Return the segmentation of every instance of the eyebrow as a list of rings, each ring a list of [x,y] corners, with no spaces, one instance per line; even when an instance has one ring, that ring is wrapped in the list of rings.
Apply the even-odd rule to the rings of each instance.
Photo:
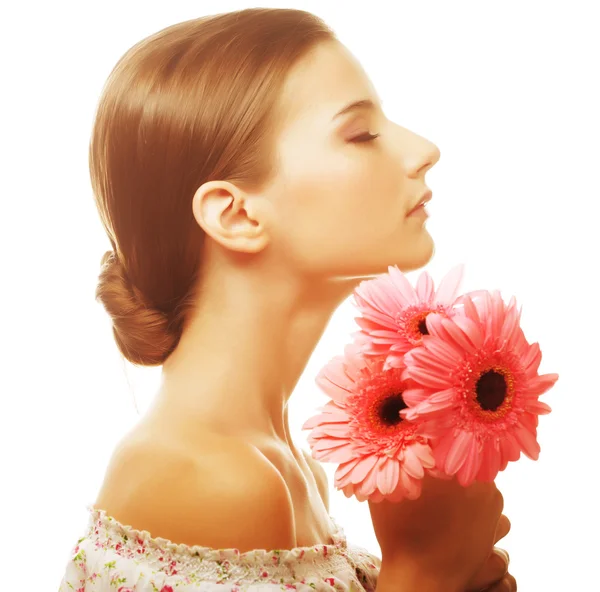
[[[374,110],[377,106],[369,99],[363,99],[355,101],[348,104],[333,117],[332,122],[341,116],[349,113],[356,110],[366,109],[367,110]],[[380,102],[381,106],[383,103],[381,100]]]

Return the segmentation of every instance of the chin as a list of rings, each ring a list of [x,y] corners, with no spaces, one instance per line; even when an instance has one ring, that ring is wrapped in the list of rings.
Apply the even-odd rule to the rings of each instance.
[[[387,265],[397,266],[400,271],[405,273],[423,268],[431,261],[435,253],[435,244],[429,235],[429,239],[415,246],[414,250],[409,254],[404,253]],[[384,273],[387,272],[387,267]]]
[[[339,273],[336,278],[343,281],[349,280],[350,281],[374,279],[388,272],[390,266],[396,266],[401,272],[405,273],[423,268],[430,262],[435,252],[435,247],[432,238],[427,233],[427,239],[416,241],[409,245],[403,245],[402,251],[390,252],[389,248],[387,254],[383,252],[377,254],[377,263],[368,265],[368,270],[364,269],[364,264],[361,265],[362,269],[346,269],[343,273]]]

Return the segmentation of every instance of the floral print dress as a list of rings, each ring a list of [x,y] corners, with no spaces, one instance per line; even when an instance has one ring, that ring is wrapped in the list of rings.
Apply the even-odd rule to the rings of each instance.
[[[148,531],[140,531],[120,523],[100,509],[88,504],[89,522],[84,536],[80,538],[71,553],[58,592],[274,592],[279,590],[361,592],[374,592],[381,560],[360,546],[348,544],[342,528],[331,518],[336,528],[331,544],[276,550],[256,549],[242,553],[237,549],[216,549],[175,543],[159,537],[153,538]]]

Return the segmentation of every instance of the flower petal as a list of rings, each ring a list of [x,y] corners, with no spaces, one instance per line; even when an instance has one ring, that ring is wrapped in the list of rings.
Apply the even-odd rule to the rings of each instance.
[[[387,495],[392,493],[397,488],[400,470],[398,460],[386,457],[378,466],[377,481],[377,487],[382,494]]]
[[[415,478],[420,479],[424,477],[424,469],[422,464],[419,458],[411,445],[406,447],[405,452],[404,459],[402,464],[402,468],[410,475]]]
[[[398,503],[404,500],[405,496],[404,489],[400,481],[399,480],[398,486],[395,491],[391,494],[385,497],[386,500],[394,503]]]
[[[520,421],[521,425],[533,433],[537,433],[537,429],[539,424],[539,419],[538,415],[525,411],[520,417]]]
[[[462,301],[464,310],[464,314],[469,318],[477,325],[481,327],[481,321],[478,313],[477,308],[473,303],[470,293],[465,295]]]
[[[473,335],[473,339],[479,343],[483,342],[481,338],[478,339],[479,334],[479,330],[471,320],[465,317],[462,317],[462,321],[457,322],[455,319],[461,319],[461,317],[455,317],[451,319],[446,318],[442,320],[442,325],[447,332],[449,341],[451,340],[450,346],[454,344],[455,348],[469,353],[473,351],[475,346],[469,335],[471,332]],[[467,334],[463,328],[463,326],[468,328],[469,334]]]
[[[454,441],[448,453],[444,467],[444,471],[449,475],[454,475],[459,470],[466,460],[466,458],[473,435],[472,433],[464,431],[460,431]]]
[[[451,387],[444,390],[441,390],[433,393],[428,397],[427,402],[431,404],[440,404],[449,402],[453,402],[456,395],[455,387]]]
[[[458,264],[444,276],[439,285],[435,295],[435,301],[440,304],[444,304],[451,306],[455,300],[461,283],[463,278],[465,264]]]
[[[523,367],[528,376],[536,376],[542,357],[541,350],[539,345],[537,342],[530,345],[529,346],[522,360]]]
[[[482,348],[483,342],[483,336],[480,327],[471,319],[465,316],[456,315],[452,317],[451,321],[461,329],[463,333],[469,341],[469,350]]]
[[[318,414],[307,420],[303,425],[301,429],[303,430],[312,428],[325,423],[340,423],[349,422],[350,418],[347,414],[340,410],[339,412],[333,413],[330,412],[326,413]]]
[[[387,358],[382,369],[384,371],[391,370],[389,369],[395,368],[399,369],[405,367],[404,359],[404,355],[400,354],[390,353]]]
[[[418,426],[419,432],[426,437],[438,439],[443,437],[450,432],[451,434],[455,424],[455,420],[452,413],[433,411],[429,413],[427,411],[421,412],[418,408],[414,408],[417,414],[416,419]],[[410,418],[414,417],[411,414]]]
[[[509,349],[514,349],[519,338],[519,333],[520,327],[518,321],[518,312],[516,308],[516,304],[513,305],[514,297],[513,297],[504,317],[504,321],[500,335],[500,340],[506,342]]]
[[[504,470],[508,462],[513,462],[519,460],[521,449],[518,442],[515,438],[511,431],[506,431],[500,441],[500,447],[502,455],[501,470]]]
[[[367,496],[371,495],[375,490],[377,486],[378,464],[376,463],[373,467],[367,474],[364,480],[360,483],[355,486],[355,490],[357,495],[358,500],[358,495]]]
[[[342,364],[330,362],[318,373],[315,383],[331,398],[345,404],[348,395],[354,393],[354,386],[345,374]]]
[[[416,292],[405,275],[401,272],[397,266],[388,266],[388,276],[393,286],[394,287],[404,303],[404,306],[415,305],[419,304],[419,299]]]
[[[402,396],[403,400],[409,407],[413,407],[419,404],[424,401],[429,397],[431,393],[431,389],[410,388],[403,391]]]
[[[366,455],[356,463],[355,467],[352,472],[351,479],[351,483],[358,483],[365,479],[368,474],[378,462],[378,457],[375,455]]]
[[[447,432],[443,437],[434,439],[431,446],[435,460],[435,467],[443,468],[446,464],[446,460],[454,442],[455,438],[452,432]]]
[[[490,439],[484,442],[482,452],[481,451],[482,461],[481,466],[477,478],[479,481],[486,482],[490,482],[494,481],[500,469],[501,455],[500,448],[497,439]]]
[[[356,294],[363,300],[362,305],[366,304],[375,311],[392,318],[407,306],[408,302],[405,302],[401,293],[394,289],[392,278],[389,276],[383,275],[374,279],[362,281],[355,290]],[[411,292],[414,290],[409,284]]]
[[[450,367],[454,366],[462,360],[462,355],[453,348],[448,345],[440,338],[429,336],[424,336],[422,343],[424,348],[436,359]]]
[[[413,366],[408,366],[406,371],[408,376],[422,386],[438,389],[445,389],[449,387],[449,375],[444,375],[436,374],[435,371],[429,371],[426,369]]]
[[[319,437],[328,436],[334,438],[345,438],[350,439],[350,434],[351,428],[347,422],[343,423],[322,423],[314,428],[314,436]]]
[[[340,441],[340,446],[335,446],[325,447],[321,449],[317,449],[318,441],[312,448],[312,455],[315,460],[340,463],[346,462],[355,456],[354,451],[354,447],[352,443],[345,441]]]
[[[519,426],[514,429],[514,434],[522,449],[526,456],[533,460],[538,460],[540,451],[540,447],[535,434],[531,432],[523,426]]]
[[[433,280],[427,271],[423,271],[419,277],[415,289],[418,298],[421,302],[430,303],[435,295],[434,284]]]
[[[526,403],[525,408],[528,412],[540,415],[544,415],[550,413],[552,410],[550,406],[543,402],[538,400],[535,400],[530,402]]]
[[[383,327],[388,328],[391,330],[398,328],[396,321],[388,316],[369,308],[365,308],[369,305],[365,304],[363,307],[359,306],[362,316],[355,317],[354,320],[368,337],[372,331]]]
[[[481,453],[480,446],[476,438],[472,437],[467,453],[465,462],[457,473],[457,478],[460,484],[464,487],[466,487],[472,484],[480,468],[483,459]]]
[[[405,496],[409,499],[415,499],[420,496],[421,490],[421,479],[415,479],[409,475],[406,471],[400,469],[400,482],[404,491]]]
[[[532,395],[540,395],[544,393],[554,385],[558,379],[558,374],[546,374],[533,377],[528,380],[524,388],[525,394]]]
[[[359,458],[354,458],[344,463],[340,463],[337,468],[334,475],[334,479],[341,479],[345,477],[355,469],[356,465],[361,459]]]
[[[431,446],[428,444],[414,443],[416,444],[411,445],[411,449],[416,455],[419,459],[422,465],[426,468],[432,468],[435,464],[435,460],[432,453]]]
[[[452,352],[454,358],[463,359],[465,355],[465,347],[454,338],[452,333],[448,330],[448,325],[453,323],[450,319],[438,313],[431,313],[426,319],[429,335],[423,336],[423,343],[428,340],[440,340],[444,345],[448,349]]]
[[[501,335],[500,334],[505,314],[505,304],[498,289],[491,292],[491,313],[488,318],[491,324],[491,328],[490,333],[495,336]]]
[[[405,361],[407,365],[414,365],[434,369],[439,372],[447,373],[449,369],[448,364],[434,356],[433,354],[423,347],[417,347],[405,355]]]

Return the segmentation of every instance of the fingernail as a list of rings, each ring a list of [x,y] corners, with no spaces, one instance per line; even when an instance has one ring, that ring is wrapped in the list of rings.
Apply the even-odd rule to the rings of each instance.
[[[505,559],[507,564],[511,563],[510,562],[510,558],[509,554],[506,550],[499,548],[496,547],[495,550],[496,553],[503,555]]]

